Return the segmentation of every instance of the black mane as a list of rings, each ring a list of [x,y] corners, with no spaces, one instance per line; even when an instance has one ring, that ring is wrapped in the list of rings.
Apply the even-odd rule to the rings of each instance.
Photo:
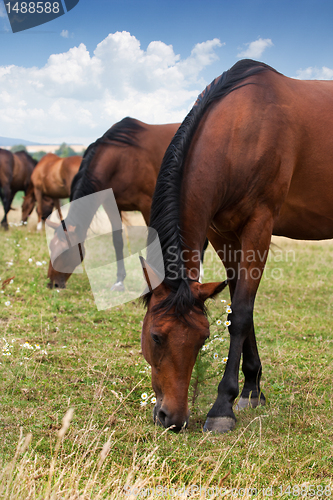
[[[169,295],[163,302],[159,304],[157,310],[167,312],[172,309],[178,317],[186,317],[194,306],[200,307],[205,313],[204,303],[196,303],[189,285],[189,281],[186,276],[186,268],[181,256],[183,247],[180,225],[180,200],[184,161],[195,132],[203,115],[211,104],[217,100],[223,98],[233,91],[251,83],[244,80],[265,71],[276,71],[266,64],[250,60],[243,60],[238,62],[230,69],[212,82],[199,96],[195,104],[181,125],[170,144],[165,154],[159,174],[152,203],[150,225],[159,235],[164,260],[165,276],[164,283],[170,291]],[[152,253],[147,255],[148,263],[155,269],[154,261],[155,255]],[[152,293],[148,293],[143,300],[147,306]],[[169,247],[174,248],[171,255]]]
[[[137,133],[145,128],[136,120],[128,117],[127,117],[115,124],[101,137],[91,144],[89,146],[85,152],[83,158],[79,171],[74,178],[72,183],[70,200],[77,199],[94,193],[102,189],[103,187],[99,181],[92,174],[89,169],[92,160],[98,147],[102,145],[126,146],[139,147],[137,140]]]

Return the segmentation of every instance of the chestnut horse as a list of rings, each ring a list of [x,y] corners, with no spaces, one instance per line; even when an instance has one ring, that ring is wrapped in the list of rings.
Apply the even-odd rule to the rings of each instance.
[[[37,162],[28,154],[24,150],[13,154],[12,152],[0,148],[0,195],[4,208],[4,216],[1,224],[4,228],[8,229],[7,215],[11,207],[12,200],[18,191],[24,191],[26,195],[32,173]],[[22,218],[23,221],[27,220]]]
[[[119,211],[140,211],[148,226],[150,215],[150,208],[157,177],[164,154],[171,140],[180,124],[149,125],[140,121],[127,117],[114,125],[100,138],[87,149],[79,171],[72,184],[71,201],[105,189],[112,188]],[[59,267],[71,269],[67,274],[55,270],[50,261],[48,275],[50,281],[49,286],[64,288],[71,273],[79,263],[75,260],[76,248],[71,257],[70,250],[58,257]],[[122,231],[116,230],[112,235],[118,264],[117,279],[111,290],[123,291],[124,287],[123,283],[126,273],[123,262],[123,244]],[[71,237],[71,241],[75,241],[75,217],[71,206],[65,222],[68,230],[74,233]],[[55,246],[63,244],[65,249],[66,242],[59,242],[60,238],[56,232],[50,245],[51,253]],[[80,227],[80,232],[85,236],[92,219],[86,218],[85,227]],[[112,226],[112,212],[107,205],[103,205],[108,216]],[[63,258],[64,265],[60,266]]]
[[[200,96],[177,132],[166,153],[160,171],[152,204],[150,226],[158,232],[164,257],[165,279],[160,285],[154,267],[154,255],[148,255],[144,270],[150,290],[145,299],[147,310],[142,329],[142,352],[152,369],[152,384],[157,401],[154,411],[154,420],[167,428],[171,426],[177,431],[189,423],[188,390],[192,370],[199,350],[209,335],[209,326],[205,313],[205,301],[222,290],[227,282],[198,284],[199,267],[196,256],[201,250],[207,235],[225,266],[232,303],[229,317],[230,348],[224,375],[218,387],[217,399],[208,413],[204,430],[226,432],[233,429],[236,421],[232,405],[239,393],[239,366],[243,354],[242,368],[245,379],[237,409],[265,404],[265,398],[260,388],[262,368],[256,343],[253,319],[254,302],[269,249],[272,234],[302,240],[333,239],[333,81],[305,81],[288,78],[263,63],[243,59],[212,82]]]
[[[78,171],[82,160],[82,156],[73,156],[65,158],[61,158],[52,153],[47,153],[37,164],[31,176],[31,182],[22,206],[22,219],[27,218],[31,213],[37,201],[38,222],[37,227],[38,230],[42,228],[42,220],[45,210],[46,197],[52,199],[57,209],[60,209],[59,199],[64,198],[70,198],[71,184],[74,177]]]

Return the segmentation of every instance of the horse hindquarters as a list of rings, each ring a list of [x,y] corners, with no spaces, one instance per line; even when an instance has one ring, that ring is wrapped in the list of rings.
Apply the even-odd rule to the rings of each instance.
[[[238,395],[239,389],[238,376],[241,356],[243,352],[243,372],[245,376],[245,381],[238,409],[244,408],[247,404],[254,406],[264,403],[265,399],[260,390],[261,364],[255,338],[253,320],[253,310],[255,298],[268,254],[273,224],[273,218],[267,207],[256,212],[244,228],[240,238],[240,247],[232,244],[228,257],[223,259],[223,247],[218,237],[212,238],[216,251],[220,250],[219,254],[227,270],[227,274],[230,280],[230,290],[232,299],[231,312],[228,317],[231,323],[229,327],[230,339],[230,345],[228,359],[223,377],[218,387],[218,396],[207,416],[204,430],[226,432],[234,428],[236,420],[232,407],[235,399]]]

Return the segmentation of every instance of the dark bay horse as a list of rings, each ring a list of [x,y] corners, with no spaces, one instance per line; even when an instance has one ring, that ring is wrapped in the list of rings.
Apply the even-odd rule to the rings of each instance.
[[[199,350],[209,335],[209,326],[205,313],[205,300],[223,289],[227,282],[199,284],[197,253],[201,251],[207,234],[226,269],[232,303],[229,317],[230,349],[224,375],[219,385],[217,399],[208,413],[204,430],[224,432],[234,429],[236,420],[232,405],[239,393],[238,375],[241,358],[245,382],[240,394],[238,409],[266,403],[260,388],[262,368],[256,343],[253,320],[254,302],[269,249],[272,234],[297,239],[317,240],[333,238],[333,81],[304,81],[288,78],[263,63],[243,59],[212,82],[200,96],[177,132],[165,155],[158,179],[152,205],[150,226],[158,232],[164,258],[165,280],[153,290],[154,280],[158,278],[154,269],[154,255],[148,255],[143,267],[150,290],[145,299],[147,308],[142,330],[142,351],[152,370],[152,384],[157,400],[154,412],[154,420],[166,427],[174,426],[175,431],[188,424],[188,389],[192,370]]]
[[[47,153],[37,164],[31,176],[31,183],[29,187],[22,206],[22,219],[26,220],[31,213],[37,201],[37,206],[38,220],[37,229],[41,229],[42,225],[41,220],[45,218],[46,207],[49,202],[51,208],[54,204],[58,210],[60,206],[59,199],[69,198],[71,191],[71,184],[75,175],[78,171],[82,160],[82,156],[73,156],[65,158],[61,158],[53,153]],[[54,201],[50,204],[50,199]]]
[[[38,163],[31,156],[24,151],[21,151],[13,154],[9,151],[0,148],[0,194],[4,208],[5,213],[1,224],[4,228],[8,228],[7,215],[11,207],[11,204],[15,195],[19,191],[24,191],[26,195],[34,167]],[[27,219],[22,219],[23,221]]]
[[[85,153],[80,169],[73,181],[71,195],[71,201],[77,200],[83,197],[105,189],[112,188],[119,211],[140,211],[148,225],[150,217],[150,208],[157,177],[164,154],[171,140],[180,124],[150,125],[135,119],[127,117],[114,125],[100,138],[90,146]],[[76,250],[71,257],[69,249],[59,260],[63,258],[66,265],[58,267],[69,268],[67,273],[56,271],[50,261],[48,275],[50,282],[49,287],[53,286],[64,288],[72,270],[80,263],[75,257]],[[118,264],[117,278],[112,290],[124,291],[123,281],[126,275],[123,260],[123,239],[121,230],[114,230],[112,235]],[[66,228],[75,234],[76,223],[71,206],[66,221]],[[66,245],[65,241],[61,242],[56,232],[50,245],[51,253],[55,246]],[[92,215],[85,220],[85,227],[80,227],[81,234],[85,235],[90,225]],[[107,204],[103,205],[112,225],[112,211]],[[76,241],[73,233],[71,240]]]

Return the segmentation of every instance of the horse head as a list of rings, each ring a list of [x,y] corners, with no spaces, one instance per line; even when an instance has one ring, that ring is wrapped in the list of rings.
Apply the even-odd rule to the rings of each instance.
[[[22,222],[26,222],[28,218],[28,217],[32,212],[35,206],[36,200],[34,192],[33,184],[31,182],[25,194],[22,206]]]
[[[52,289],[53,287],[58,288],[66,288],[66,284],[69,278],[79,264],[80,265],[84,257],[85,252],[83,244],[79,242],[78,236],[75,227],[70,225],[64,231],[60,228],[61,224],[47,220],[46,224],[55,230],[54,236],[50,243],[51,258],[49,264],[48,274],[49,282],[47,286]]]
[[[46,220],[51,214],[53,210],[54,206],[54,199],[48,196],[43,196],[42,203],[42,220],[46,221]]]
[[[34,191],[34,187],[31,181],[27,190],[23,201],[22,208],[22,222],[27,222],[28,217],[30,216],[35,206],[36,202]],[[43,196],[42,201],[42,220],[46,220],[52,212],[54,205],[54,199],[48,196]]]
[[[144,262],[144,273],[150,292],[147,302],[147,311],[143,323],[141,341],[143,355],[151,367],[152,385],[156,395],[156,403],[153,414],[154,422],[167,428],[171,427],[177,432],[187,426],[189,418],[188,397],[188,391],[192,372],[199,350],[209,336],[209,324],[205,314],[204,304],[207,299],[213,297],[225,288],[227,282],[201,284],[192,280],[189,285],[193,300],[193,306],[186,316],[179,316],[174,309],[164,312],[163,307],[171,292],[167,285],[163,282],[154,288],[154,280],[156,284],[158,279],[148,264]]]

